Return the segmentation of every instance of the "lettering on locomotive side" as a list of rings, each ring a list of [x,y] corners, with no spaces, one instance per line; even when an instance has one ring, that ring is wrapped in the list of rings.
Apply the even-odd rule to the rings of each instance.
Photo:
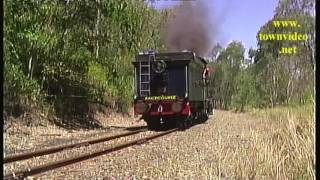
[[[176,100],[176,96],[174,95],[170,96],[166,96],[162,95],[163,96],[149,96],[145,97],[144,101],[145,100]]]

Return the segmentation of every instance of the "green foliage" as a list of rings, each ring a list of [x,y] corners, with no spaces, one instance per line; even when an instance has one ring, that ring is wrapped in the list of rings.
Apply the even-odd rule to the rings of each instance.
[[[287,104],[297,99],[301,100],[305,93],[309,93],[310,88],[314,87],[314,67],[315,63],[314,56],[314,17],[312,14],[313,5],[312,1],[306,0],[299,0],[297,1],[290,0],[286,1],[280,1],[275,13],[274,17],[263,26],[262,26],[257,35],[258,45],[258,50],[255,57],[255,62],[264,61],[256,64],[259,75],[264,81],[263,87],[268,95],[271,106],[279,104]],[[260,33],[267,33],[265,34],[274,33],[290,33],[293,32],[297,32],[301,34],[308,34],[309,36],[308,40],[304,42],[298,41],[261,41],[258,37]],[[300,26],[299,28],[275,28],[272,23],[275,20],[296,20]],[[298,49],[296,54],[288,55],[280,55],[279,51],[281,47],[291,47],[294,46]]]
[[[35,103],[37,100],[41,100],[39,95],[40,95],[41,88],[37,81],[33,79],[30,79],[26,76],[24,74],[19,66],[10,63],[6,63],[5,65],[4,72],[4,78],[5,82],[10,82],[4,84],[4,89],[5,105],[10,106],[11,106],[16,103],[20,103],[25,100],[29,100]]]
[[[221,50],[219,55],[217,59],[217,63],[212,65],[216,68],[215,69],[213,80],[212,86],[213,90],[210,91],[216,99],[219,98],[221,103],[220,106],[227,110],[231,106],[232,100],[237,88],[236,84],[237,80],[236,78],[240,72],[241,65],[244,59],[244,49],[243,45],[239,42],[231,42],[226,49]]]
[[[216,108],[231,109],[242,111],[248,107],[258,108],[268,107],[272,107],[276,105],[304,104],[314,100],[314,68],[315,64],[314,53],[314,16],[312,13],[314,9],[312,0],[288,0],[284,1],[280,0],[277,8],[274,17],[262,26],[257,35],[258,45],[258,49],[250,48],[248,54],[250,59],[256,62],[243,69],[245,63],[244,50],[240,43],[233,42],[229,44],[227,48],[219,50],[219,55],[213,65],[216,68],[212,78],[212,85],[209,91],[215,101]],[[301,34],[309,34],[308,40],[304,42],[300,41],[267,41],[259,39],[259,34],[276,34],[297,32]],[[281,28],[272,26],[274,20],[297,20],[301,28]],[[289,46],[296,46],[298,50],[297,54],[287,55],[283,55],[279,54],[279,48]]]
[[[31,99],[37,97],[40,93],[46,96],[58,98],[50,98],[57,109],[63,110],[68,99],[62,97],[75,96],[87,97],[88,100],[103,103],[120,111],[127,111],[132,99],[132,67],[131,62],[138,51],[151,48],[163,48],[160,38],[161,27],[168,15],[166,11],[159,11],[149,8],[143,1],[128,0],[119,0],[73,1],[21,1],[5,0],[4,27],[5,57],[6,68],[5,73],[5,99],[12,99],[26,96]]]
[[[267,100],[263,91],[260,83],[254,73],[253,70],[254,67],[250,67],[246,69],[241,71],[237,77],[236,81],[237,85],[237,89],[235,93],[234,103],[234,107],[238,110],[243,111],[245,107],[263,107],[267,104]]]

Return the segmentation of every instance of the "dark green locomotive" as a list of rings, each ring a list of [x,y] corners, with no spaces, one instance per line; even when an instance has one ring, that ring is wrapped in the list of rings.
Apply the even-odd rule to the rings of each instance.
[[[207,63],[203,58],[197,56],[192,52],[157,53],[153,52],[143,53],[136,56],[136,60],[133,62],[134,68],[134,82],[135,86],[134,107],[135,114],[141,114],[143,119],[147,122],[149,128],[154,129],[161,126],[165,126],[171,124],[176,125],[181,128],[186,128],[196,121],[200,122],[207,119],[212,110],[210,98],[207,97],[207,88],[208,68],[206,67]]]

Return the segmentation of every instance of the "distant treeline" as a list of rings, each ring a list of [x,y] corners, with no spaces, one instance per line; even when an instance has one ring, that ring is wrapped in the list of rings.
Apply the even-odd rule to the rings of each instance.
[[[272,107],[276,105],[302,104],[308,101],[314,101],[314,90],[315,60],[314,56],[315,48],[315,18],[313,14],[315,1],[311,0],[292,0],[284,1],[280,0],[274,14],[273,18],[267,22],[257,33],[257,49],[250,48],[248,52],[249,59],[245,59],[245,49],[241,42],[233,42],[229,44],[227,48],[222,48],[219,44],[214,47],[211,54],[213,61],[212,66],[214,67],[214,71],[210,89],[210,93],[213,97],[216,108],[231,109],[242,111],[247,107]],[[309,37],[304,41],[288,41],[260,40],[259,34],[285,34],[294,32],[307,35]],[[298,22],[301,27],[275,27],[272,23],[279,20],[294,20]],[[297,52],[294,54],[279,54],[280,49],[294,46]]]

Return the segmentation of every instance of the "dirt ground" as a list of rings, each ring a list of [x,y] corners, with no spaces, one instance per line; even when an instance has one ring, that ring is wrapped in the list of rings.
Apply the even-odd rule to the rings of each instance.
[[[98,157],[44,173],[36,177],[42,179],[279,179],[293,179],[301,177],[308,180],[312,175],[308,175],[309,171],[305,175],[298,176],[300,172],[293,172],[285,165],[293,154],[283,154],[287,150],[278,142],[280,150],[272,149],[275,137],[275,135],[284,137],[277,128],[280,122],[275,122],[254,116],[248,113],[237,113],[216,110],[206,123],[196,125],[185,131],[179,131],[143,144]],[[77,131],[70,131],[52,126],[49,128],[44,127],[16,128],[7,131],[5,135],[5,148],[7,153],[11,153],[18,152],[23,149],[36,149],[45,145],[61,144],[86,138],[96,136],[101,133],[113,133],[118,132],[124,127],[144,125],[143,121],[135,121],[138,119],[122,118],[118,117],[105,123],[106,129],[85,131],[81,130]],[[28,167],[41,164],[37,158],[23,162],[18,165],[12,164],[5,165],[5,172],[9,172],[19,167]],[[90,151],[88,148],[81,148],[75,153],[79,154]],[[109,143],[97,146],[92,149],[110,146]],[[63,157],[71,157],[76,154],[64,153]],[[151,131],[141,135],[137,135],[136,138],[151,133]],[[269,153],[273,158],[278,157],[278,159],[269,159]],[[48,158],[45,162],[51,162]],[[121,140],[130,140],[131,138]]]
[[[49,120],[44,120],[44,119],[36,121],[36,123],[26,123],[26,117],[12,118],[6,124],[4,128],[4,155],[12,154],[22,152],[31,151],[43,148],[43,147],[60,145],[69,143],[76,142],[90,138],[98,137],[100,135],[112,134],[116,132],[124,131],[128,127],[142,126],[146,126],[145,122],[139,119],[139,117],[131,117],[120,115],[115,113],[107,114],[99,113],[95,115],[95,119],[102,125],[102,128],[88,129],[70,129],[62,127],[50,122]],[[39,115],[31,114],[29,118],[35,119],[40,118]]]

